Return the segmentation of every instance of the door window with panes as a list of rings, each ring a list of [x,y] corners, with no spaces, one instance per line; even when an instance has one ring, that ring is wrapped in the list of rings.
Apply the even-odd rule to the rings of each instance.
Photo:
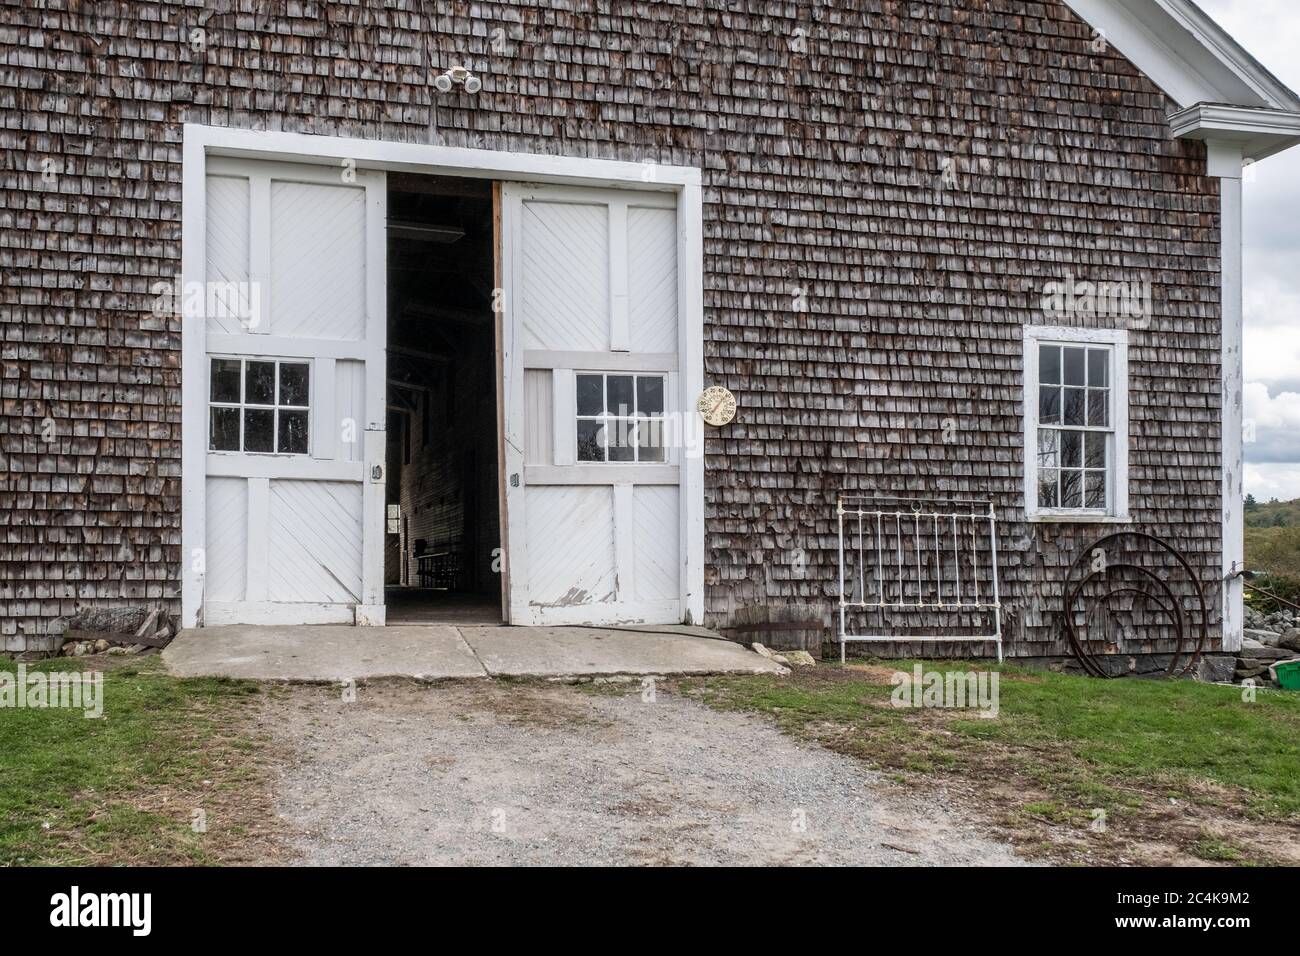
[[[309,450],[309,424],[310,366],[308,362],[213,357],[211,361],[209,423],[209,451],[307,455]]]
[[[576,377],[577,457],[578,462],[661,462],[665,460],[663,439],[665,375],[655,374],[578,373]]]

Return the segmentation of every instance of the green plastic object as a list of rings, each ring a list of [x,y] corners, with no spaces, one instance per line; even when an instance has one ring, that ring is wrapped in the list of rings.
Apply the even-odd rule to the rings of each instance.
[[[1279,663],[1275,665],[1274,672],[1279,683],[1283,689],[1294,690],[1300,690],[1300,660],[1293,660]]]

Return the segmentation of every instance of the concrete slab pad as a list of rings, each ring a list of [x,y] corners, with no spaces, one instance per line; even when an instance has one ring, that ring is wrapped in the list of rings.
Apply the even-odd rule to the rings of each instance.
[[[486,672],[454,626],[357,627],[346,625],[253,626],[231,625],[183,630],[161,654],[166,667],[175,676],[219,676],[262,680],[319,681],[397,677],[428,679],[486,677]]]
[[[740,645],[705,632],[684,633],[678,628],[513,627],[462,627],[463,636],[491,676],[568,676],[610,674],[649,674],[782,673],[784,668]]]

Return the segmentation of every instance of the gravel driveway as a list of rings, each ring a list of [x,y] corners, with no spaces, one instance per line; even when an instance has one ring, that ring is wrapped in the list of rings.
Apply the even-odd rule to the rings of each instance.
[[[345,703],[338,688],[293,686],[272,705],[267,720],[291,756],[276,785],[276,809],[293,830],[293,843],[308,864],[844,864],[871,865],[1014,864],[1010,849],[945,805],[943,793],[919,798],[848,758],[786,737],[758,717],[720,712],[662,691],[646,703],[637,689],[617,694],[568,685],[479,682],[426,685],[387,682],[358,687],[356,702]]]

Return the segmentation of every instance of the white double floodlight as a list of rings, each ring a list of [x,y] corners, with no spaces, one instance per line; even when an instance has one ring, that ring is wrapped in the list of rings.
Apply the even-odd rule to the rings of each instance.
[[[434,82],[436,89],[441,93],[450,93],[455,85],[462,85],[466,92],[472,94],[478,92],[482,85],[481,80],[462,65],[456,64],[437,77]]]

